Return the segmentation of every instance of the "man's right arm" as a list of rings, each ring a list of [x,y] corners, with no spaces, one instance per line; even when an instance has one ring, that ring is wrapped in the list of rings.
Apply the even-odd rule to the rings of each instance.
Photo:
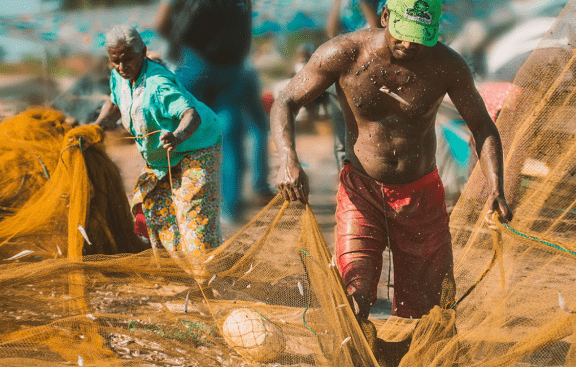
[[[299,162],[295,147],[295,130],[294,117],[300,108],[312,102],[331,85],[338,80],[341,72],[353,58],[342,55],[344,41],[339,37],[320,46],[300,72],[296,74],[290,82],[280,93],[272,107],[270,117],[272,135],[279,153],[280,166],[276,182],[279,191],[286,200],[298,200],[305,204],[308,200],[309,188],[308,179]]]
[[[103,106],[97,119],[94,124],[95,124],[101,127],[105,130],[108,128],[114,128],[116,123],[121,117],[121,113],[119,107],[114,104],[109,97]]]

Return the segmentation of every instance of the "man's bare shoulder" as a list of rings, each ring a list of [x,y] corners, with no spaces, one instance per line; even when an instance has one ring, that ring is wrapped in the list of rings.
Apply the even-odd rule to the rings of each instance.
[[[448,46],[441,42],[438,42],[434,47],[435,54],[435,58],[439,65],[440,69],[448,75],[456,75],[462,72],[468,72],[469,68],[468,64],[460,54]]]
[[[370,39],[374,34],[373,29],[367,29],[341,35],[333,38],[319,47],[313,55],[310,61],[323,66],[329,66],[329,65],[338,69],[355,62],[363,51],[366,41]]]
[[[363,29],[353,32],[344,34],[334,38],[333,41],[338,42],[343,50],[347,51],[351,54],[357,56],[370,47],[366,46],[372,45],[377,38],[382,38],[383,43],[383,37],[385,33],[384,29],[369,28],[367,29]]]

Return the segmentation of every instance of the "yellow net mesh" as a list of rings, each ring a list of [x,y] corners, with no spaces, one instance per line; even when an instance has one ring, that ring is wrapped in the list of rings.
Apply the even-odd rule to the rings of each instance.
[[[0,179],[0,186],[2,190],[0,198],[0,215],[4,216],[14,212],[24,204],[23,198],[27,198],[41,187],[49,178],[49,173],[54,171],[57,164],[60,143],[63,136],[69,128],[64,122],[65,115],[56,111],[49,111],[38,108],[27,110],[17,117],[4,120],[0,126],[0,137],[3,143],[0,152],[0,167],[3,173]]]
[[[5,174],[0,189],[0,366],[52,366],[71,365],[98,366],[248,366],[271,365],[324,366],[378,366],[347,301],[338,272],[310,208],[276,198],[231,239],[204,257],[191,258],[161,250],[145,250],[139,238],[131,233],[132,219],[116,168],[104,153],[102,131],[91,125],[70,130],[56,110],[33,109],[0,124],[0,135],[5,143],[0,151],[0,164]],[[515,213],[514,221],[493,231],[485,223],[487,184],[477,166],[450,218],[455,254],[456,302],[434,309],[419,321],[392,317],[374,321],[380,338],[392,344],[411,338],[410,349],[399,366],[576,366],[575,327],[576,311],[576,195],[576,99],[575,76],[576,0],[572,0],[514,81],[520,92],[503,110],[498,121],[505,149],[506,190]]]
[[[84,126],[73,129],[64,122],[64,115],[57,111],[41,108],[33,108],[0,124],[0,135],[4,141],[0,154],[0,163],[3,172],[0,232],[0,257],[6,259],[26,252],[36,260],[59,257],[78,259],[87,254],[111,254],[140,251],[146,248],[141,239],[130,230],[133,220],[118,169],[106,155],[103,143],[104,131],[97,126]],[[86,237],[89,245],[83,246]]]
[[[11,358],[28,358],[55,363],[76,362],[112,365],[141,364],[218,366],[227,363],[231,365],[249,365],[255,361],[310,365],[352,365],[353,360],[362,365],[376,365],[357,324],[349,322],[354,316],[345,296],[338,274],[310,209],[300,205],[286,203],[278,196],[240,232],[205,258],[191,260],[163,250],[148,250],[134,255],[86,256],[80,261],[56,258],[33,264],[13,263],[3,266],[0,278],[2,292],[3,328],[0,346],[0,361]],[[201,275],[197,270],[200,264],[204,270]]]

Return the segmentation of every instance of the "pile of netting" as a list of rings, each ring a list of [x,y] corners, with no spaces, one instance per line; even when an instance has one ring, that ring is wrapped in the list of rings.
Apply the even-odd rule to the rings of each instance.
[[[92,125],[73,128],[65,122],[65,115],[61,112],[37,106],[0,123],[0,168],[2,172],[0,180],[0,258],[26,257],[38,260],[60,257],[79,259],[84,255],[101,254],[134,253],[145,249],[146,245],[131,229],[133,218],[118,169],[106,154],[104,148],[104,130]]]
[[[139,239],[130,236],[132,221],[116,170],[101,148],[102,132],[92,125],[70,130],[55,112],[35,110],[0,124],[1,139],[0,162],[3,171],[0,231],[0,366],[53,366],[68,365],[99,366],[258,366],[262,365],[335,366],[378,366],[348,303],[335,264],[309,207],[276,198],[231,239],[209,254],[191,258],[161,250],[139,251]],[[576,0],[572,0],[514,81],[521,92],[507,102],[497,121],[505,147],[506,191],[515,215],[514,220],[492,231],[485,222],[488,188],[479,167],[475,169],[450,218],[455,258],[456,293],[455,302],[437,307],[419,321],[391,317],[384,321],[374,320],[379,337],[391,343],[411,339],[411,346],[399,366],[576,366],[576,77]],[[38,120],[44,134],[27,136],[27,118]],[[44,261],[29,262],[35,254]]]

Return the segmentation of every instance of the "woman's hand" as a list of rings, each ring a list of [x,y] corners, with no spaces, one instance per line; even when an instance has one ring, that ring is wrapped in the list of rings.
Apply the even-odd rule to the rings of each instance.
[[[112,103],[112,102],[109,96],[106,101],[102,107],[98,119],[93,123],[99,126],[105,130],[108,128],[114,128],[116,123],[121,117],[121,112],[118,106]]]
[[[178,145],[181,141],[171,132],[166,132],[161,135],[160,139],[163,143],[163,148],[168,150],[167,151],[169,152],[175,150]]]
[[[166,132],[159,138],[163,143],[163,148],[167,149],[169,152],[175,149],[182,142],[190,138],[200,125],[201,121],[200,116],[194,108],[190,108],[182,114],[180,123],[177,129],[173,132]]]

